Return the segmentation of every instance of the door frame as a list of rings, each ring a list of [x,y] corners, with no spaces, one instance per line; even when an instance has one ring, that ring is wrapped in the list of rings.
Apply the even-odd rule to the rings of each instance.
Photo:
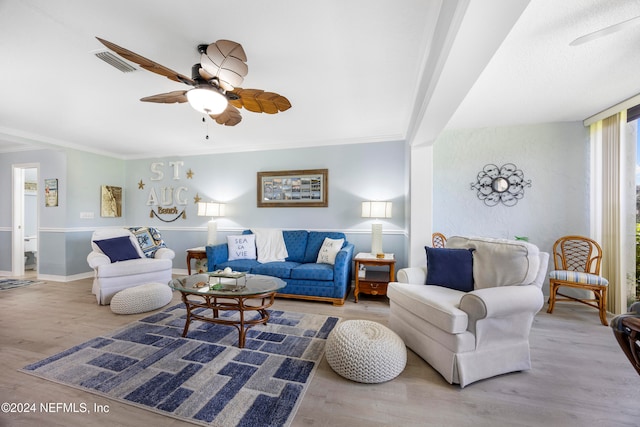
[[[36,181],[39,185],[40,163],[21,163],[12,165],[12,263],[12,276],[18,277],[25,275],[24,262],[24,232],[25,214],[24,210],[25,188],[24,169],[36,169]],[[40,229],[39,225],[40,221],[40,188],[38,188],[36,196],[37,216],[37,221],[36,232],[38,244],[38,254],[40,253],[39,249],[40,241]],[[36,274],[38,274],[40,262],[36,263]]]

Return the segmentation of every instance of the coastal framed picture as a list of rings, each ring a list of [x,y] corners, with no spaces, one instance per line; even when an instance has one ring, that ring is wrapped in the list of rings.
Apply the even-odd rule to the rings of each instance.
[[[257,172],[257,207],[328,207],[328,169],[314,169],[312,170],[301,170]]]
[[[45,189],[45,207],[58,207],[58,179],[54,178],[50,179],[44,179]]]
[[[103,185],[101,188],[101,217],[122,217],[122,187]]]

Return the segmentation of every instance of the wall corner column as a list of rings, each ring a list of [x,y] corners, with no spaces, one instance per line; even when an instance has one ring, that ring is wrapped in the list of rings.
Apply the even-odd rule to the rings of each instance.
[[[417,146],[412,145],[410,151],[410,196],[409,247],[409,267],[418,267],[426,265],[425,245],[430,245],[433,225],[433,146],[425,144]]]

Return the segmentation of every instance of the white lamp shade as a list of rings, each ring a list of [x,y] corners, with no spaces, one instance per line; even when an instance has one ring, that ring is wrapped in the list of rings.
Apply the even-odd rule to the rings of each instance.
[[[205,88],[199,87],[187,91],[186,96],[191,106],[198,111],[205,114],[220,114],[227,108],[228,102],[225,96],[214,88]]]
[[[378,201],[363,201],[362,206],[361,217],[368,218],[392,218],[392,202]]]
[[[224,216],[225,212],[225,204],[212,202],[198,202],[198,208],[197,215],[200,216],[215,217],[219,217]]]
[[[380,201],[363,201],[361,208],[361,216],[364,218],[392,218],[392,202]],[[378,222],[372,222],[372,232],[371,253],[377,256],[383,254],[382,245],[382,224]]]

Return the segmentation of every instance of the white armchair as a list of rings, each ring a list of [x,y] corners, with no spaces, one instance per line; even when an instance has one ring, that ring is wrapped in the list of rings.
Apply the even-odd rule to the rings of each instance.
[[[108,305],[113,297],[118,291],[134,286],[152,282],[168,283],[172,277],[172,261],[175,256],[174,251],[166,247],[162,247],[154,251],[153,257],[147,257],[141,248],[137,237],[129,230],[125,228],[98,230],[94,232],[91,239],[92,252],[88,254],[87,261],[90,267],[94,269],[94,278],[92,292],[100,305]],[[96,243],[96,241],[118,242],[118,245],[111,244],[107,246],[103,243]],[[99,245],[110,248],[107,255]],[[131,247],[123,245],[128,237]],[[145,232],[141,228],[140,232]]]
[[[389,326],[402,337],[406,345],[425,360],[451,384],[458,384],[462,387],[479,380],[506,373],[530,369],[531,364],[528,338],[534,316],[543,306],[542,284],[546,276],[549,254],[539,251],[535,245],[524,242],[502,239],[454,237],[447,239],[446,249],[473,249],[473,290],[466,292],[443,286],[427,285],[427,268],[409,268],[398,270],[397,281],[390,283],[387,294],[390,300],[390,315]]]

